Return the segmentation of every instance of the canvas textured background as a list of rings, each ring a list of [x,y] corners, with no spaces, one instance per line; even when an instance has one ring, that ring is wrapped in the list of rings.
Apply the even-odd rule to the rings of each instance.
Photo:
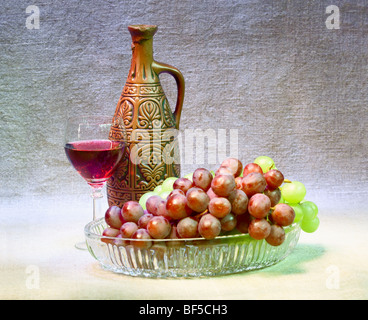
[[[251,0],[157,1],[100,1],[2,0],[0,19],[0,168],[1,172],[0,197],[13,197],[43,195],[52,197],[56,195],[83,194],[89,191],[87,184],[77,175],[66,159],[63,148],[63,132],[66,116],[73,114],[113,113],[127,76],[131,57],[129,24],[157,24],[159,28],[154,40],[154,56],[157,61],[168,63],[180,69],[186,79],[186,91],[180,130],[209,129],[238,130],[239,157],[244,163],[251,162],[257,155],[270,155],[288,178],[304,182],[308,190],[308,198],[326,206],[343,204],[347,207],[361,203],[368,186],[367,162],[368,60],[368,1],[285,1]],[[326,7],[332,3],[340,8],[340,30],[326,29]],[[26,7],[35,4],[40,8],[40,30],[26,29]],[[163,74],[162,83],[173,109],[175,103],[176,89],[174,80]],[[183,162],[183,174],[205,164],[188,163]],[[231,141],[226,141],[229,151]]]

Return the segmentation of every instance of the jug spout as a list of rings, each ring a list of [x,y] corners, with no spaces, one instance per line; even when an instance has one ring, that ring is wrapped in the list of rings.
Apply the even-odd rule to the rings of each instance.
[[[143,25],[132,25],[128,26],[128,29],[131,35],[133,42],[139,42],[143,40],[145,40],[152,39],[155,33],[157,32],[158,26],[154,25],[147,25],[141,24]]]

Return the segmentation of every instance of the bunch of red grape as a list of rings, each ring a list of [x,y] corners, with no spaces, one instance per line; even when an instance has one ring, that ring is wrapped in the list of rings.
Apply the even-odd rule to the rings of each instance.
[[[265,239],[271,246],[279,246],[285,241],[284,227],[291,225],[294,221],[302,219],[299,214],[297,218],[294,209],[299,209],[300,204],[286,204],[282,197],[281,185],[285,182],[294,183],[284,179],[283,173],[274,168],[273,160],[267,157],[260,157],[243,167],[240,160],[233,158],[225,159],[215,173],[203,168],[199,168],[191,174],[181,178],[168,178],[152,192],[143,195],[139,202],[133,201],[126,202],[122,208],[114,206],[109,208],[105,215],[105,220],[109,227],[103,231],[103,236],[116,237],[115,244],[125,244],[131,239],[135,239],[134,245],[140,247],[148,247],[153,244],[149,239],[163,239],[198,238],[213,239],[220,235],[230,232],[247,233],[253,238],[259,240]],[[285,194],[292,197],[299,196],[301,191],[291,188],[291,192]]]

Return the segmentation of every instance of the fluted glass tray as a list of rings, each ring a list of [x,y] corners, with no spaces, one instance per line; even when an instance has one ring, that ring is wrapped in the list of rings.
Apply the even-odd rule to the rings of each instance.
[[[187,239],[170,239],[150,240],[152,244],[149,248],[139,248],[134,244],[138,241],[142,244],[142,240],[137,240],[120,241],[117,245],[116,238],[102,236],[102,232],[107,226],[103,218],[86,224],[85,233],[87,247],[92,256],[98,261],[104,269],[114,272],[133,276],[152,277],[188,277],[213,276],[234,273],[263,268],[273,265],[286,258],[292,251],[298,242],[301,230],[298,223],[285,228],[286,236],[284,243],[277,247],[271,246],[264,240],[254,240],[247,234],[240,234],[220,236],[212,240],[207,240],[203,238]]]

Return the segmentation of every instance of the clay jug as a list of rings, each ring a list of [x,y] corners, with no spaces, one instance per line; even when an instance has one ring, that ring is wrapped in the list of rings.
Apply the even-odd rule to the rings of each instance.
[[[153,37],[157,30],[157,26],[147,25],[130,25],[128,29],[132,38],[132,57],[130,70],[115,111],[114,118],[122,118],[124,123],[129,146],[125,155],[114,174],[107,184],[107,192],[109,205],[123,206],[126,201],[133,200],[138,201],[143,194],[153,189],[167,178],[180,176],[180,159],[177,136],[184,97],[185,85],[183,76],[179,70],[169,65],[155,61],[153,57]],[[167,73],[173,76],[177,85],[177,99],[174,113],[171,109],[160,82],[159,75],[163,73]],[[117,140],[121,137],[122,130],[114,126],[110,133],[110,139]]]

